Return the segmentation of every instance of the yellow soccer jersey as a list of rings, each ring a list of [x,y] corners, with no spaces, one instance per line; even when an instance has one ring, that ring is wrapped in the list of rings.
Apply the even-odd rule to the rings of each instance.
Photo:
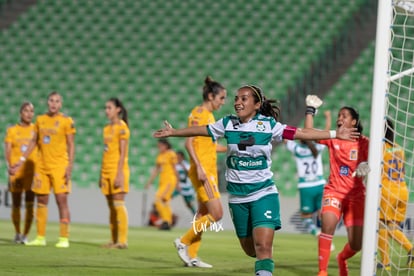
[[[30,142],[32,140],[35,133],[35,125],[31,124],[28,126],[23,126],[17,123],[16,125],[9,127],[6,134],[4,141],[6,143],[11,143],[11,148],[10,165],[16,164],[19,160],[19,159],[27,149]],[[35,148],[30,155],[26,161],[29,162],[35,163],[37,156],[37,148]],[[23,169],[24,172],[24,166]]]
[[[217,155],[216,150],[216,144],[211,137],[195,136],[193,142],[193,146],[195,153],[203,167],[212,166],[216,166]],[[196,106],[192,111],[188,119],[188,126],[201,126],[211,124],[215,122],[214,114],[205,108],[200,106]],[[194,166],[192,159],[191,161],[192,166]]]
[[[405,180],[405,176],[404,161],[405,163],[404,151],[396,144],[392,145],[388,143],[385,143],[383,149],[383,158],[384,164],[382,176],[382,186],[391,188],[393,187],[397,188],[401,185],[406,185]]]
[[[176,176],[175,167],[178,161],[177,162],[177,157],[176,153],[172,150],[168,150],[167,152],[161,153],[157,156],[156,163],[160,168],[160,184],[162,184],[168,182],[172,179],[176,179]]]
[[[37,117],[35,130],[38,135],[38,145],[40,153],[41,163],[42,168],[49,170],[68,165],[68,161],[67,142],[66,135],[75,134],[76,130],[72,118],[60,113],[52,117],[46,114],[40,115]]]
[[[104,127],[103,133],[104,145],[104,149],[102,161],[102,172],[108,173],[116,171],[118,167],[118,163],[120,158],[120,140],[127,140],[126,156],[124,163],[124,169],[128,169],[128,143],[130,136],[130,132],[128,127],[126,123],[122,120],[117,124],[109,124]]]

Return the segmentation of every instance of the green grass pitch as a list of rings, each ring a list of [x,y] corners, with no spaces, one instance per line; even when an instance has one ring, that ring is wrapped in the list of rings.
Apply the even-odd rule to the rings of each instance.
[[[172,243],[174,239],[183,233],[185,229],[175,229],[169,232],[162,232],[152,228],[140,228],[130,227],[129,234],[129,249],[125,250],[104,249],[99,246],[109,241],[109,230],[107,226],[78,224],[71,225],[71,247],[67,249],[58,249],[54,247],[58,234],[58,225],[50,222],[47,229],[47,239],[48,243],[46,247],[26,247],[22,245],[15,245],[11,241],[14,235],[12,226],[10,221],[0,221],[0,275],[118,275],[141,275],[145,276],[168,275],[211,275],[232,276],[253,275],[254,259],[244,255],[239,245],[235,234],[231,231],[224,231],[216,233],[208,232],[204,234],[203,241],[199,254],[203,260],[215,266],[211,269],[188,268],[183,266],[177,255]],[[317,240],[308,235],[288,234],[276,234],[274,245],[275,275],[293,276],[317,275]],[[337,275],[336,255],[345,243],[345,237],[334,237],[336,249],[331,256],[329,275]],[[350,275],[359,275],[360,259],[359,253],[349,261]],[[31,237],[33,239],[35,230],[33,225]]]

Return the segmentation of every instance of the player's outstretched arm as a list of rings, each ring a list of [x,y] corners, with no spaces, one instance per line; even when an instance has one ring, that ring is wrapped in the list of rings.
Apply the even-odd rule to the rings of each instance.
[[[294,134],[294,139],[308,140],[320,140],[338,138],[336,139],[355,141],[353,140],[357,139],[360,135],[359,131],[358,133],[356,128],[347,128],[343,126],[340,126],[336,131],[334,130],[320,130],[311,128],[297,129],[295,135]]]
[[[164,123],[165,127],[162,129],[156,131],[153,135],[155,138],[172,137],[183,137],[202,136],[209,136],[209,134],[206,126],[195,126],[186,128],[178,129],[174,129],[166,120]]]

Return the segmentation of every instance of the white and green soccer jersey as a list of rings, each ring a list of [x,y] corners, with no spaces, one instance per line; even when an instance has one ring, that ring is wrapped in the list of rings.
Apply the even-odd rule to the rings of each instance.
[[[267,117],[258,114],[251,120],[247,123],[243,123],[235,116],[228,116],[221,119],[215,123],[208,125],[208,129],[210,136],[215,140],[223,136],[227,141],[227,161],[226,179],[228,183],[227,189],[230,194],[230,203],[239,203],[253,201],[271,193],[277,193],[277,190],[272,179],[271,162],[272,141],[281,141],[287,126],[280,123],[271,117]]]
[[[180,193],[183,196],[193,196],[194,194],[194,190],[191,181],[188,176],[188,171],[190,167],[189,163],[188,162],[184,160],[183,162],[176,165],[176,169],[178,173],[179,177],[179,181]]]
[[[315,147],[319,154],[315,159],[309,147],[305,144],[292,141],[288,141],[286,145],[288,150],[292,152],[295,157],[296,164],[298,177],[298,188],[304,188],[317,186],[326,184],[326,182],[323,176],[323,169],[321,153],[326,147],[320,144],[315,144]]]

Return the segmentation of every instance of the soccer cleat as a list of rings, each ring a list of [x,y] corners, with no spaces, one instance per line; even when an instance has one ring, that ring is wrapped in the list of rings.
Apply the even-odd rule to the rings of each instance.
[[[180,259],[184,262],[185,265],[188,265],[190,261],[190,257],[188,255],[188,246],[183,243],[182,243],[180,238],[176,238],[174,242],[174,245],[177,250],[178,255]]]
[[[108,243],[101,246],[103,248],[113,248],[115,244],[114,242],[108,242]]]
[[[17,233],[16,234],[13,241],[15,242],[13,243],[20,244],[21,242],[21,236],[22,238],[21,234]]]
[[[29,246],[46,246],[46,242],[45,237],[39,236],[37,236],[33,241],[29,242],[28,242],[24,245]]]
[[[411,249],[408,254],[407,265],[410,268],[414,268],[414,249]]]
[[[27,236],[21,235],[20,239],[20,243],[23,244],[27,244],[28,242]]]
[[[341,254],[339,254],[338,256],[337,254],[337,259],[339,270],[339,276],[348,276],[348,272],[347,261],[341,257]]]
[[[115,243],[117,244],[112,244],[114,245],[110,248],[117,249],[127,249],[128,247],[129,246],[125,243]]]
[[[167,224],[169,223],[164,221],[161,225],[160,224],[159,230],[171,230],[171,228],[169,224]]]
[[[69,242],[68,238],[64,237],[59,237],[59,239],[57,243],[55,245],[56,248],[69,248]]]
[[[197,256],[196,258],[191,259],[187,265],[189,267],[193,267],[208,268],[212,268],[213,266],[200,260]]]
[[[382,269],[386,271],[391,271],[391,267],[390,264],[385,265],[381,263],[377,263],[377,269]]]
[[[328,275],[327,271],[319,271],[319,272],[317,276],[328,276]]]

